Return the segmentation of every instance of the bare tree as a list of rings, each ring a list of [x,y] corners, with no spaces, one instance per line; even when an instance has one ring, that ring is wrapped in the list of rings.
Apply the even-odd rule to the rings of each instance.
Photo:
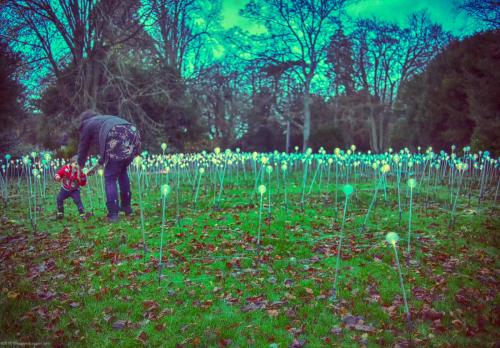
[[[155,52],[159,58],[163,66],[168,66],[173,67],[179,71],[183,77],[186,70],[186,60],[189,54],[194,59],[204,43],[203,37],[209,35],[209,29],[213,25],[220,7],[219,1],[213,1],[210,5],[210,9],[208,10],[202,8],[200,1],[192,0],[149,0],[144,2],[145,9],[151,13],[151,18],[145,25],[154,42]]]
[[[288,61],[282,63],[266,65],[259,70],[264,73],[266,78],[271,79],[271,92],[272,100],[270,104],[270,113],[281,126],[285,128],[285,150],[288,154],[290,150],[290,146],[292,130],[292,126],[300,132],[303,133],[303,124],[297,122],[296,118],[303,119],[295,111],[293,107],[294,97],[300,94],[298,90],[296,81],[292,76],[291,72],[297,63]]]
[[[60,93],[64,94],[70,112],[87,108],[95,108],[97,103],[99,86],[103,74],[102,63],[110,49],[129,40],[142,30],[137,17],[137,11],[141,2],[134,0],[125,1],[117,0],[100,1],[88,0],[10,0],[2,4],[2,10],[10,19],[10,25],[2,31],[2,35],[12,42],[16,43],[20,46],[33,48],[32,52],[40,56],[36,59],[48,61],[57,80],[63,79],[69,68],[74,72],[76,92],[71,94],[64,88],[60,88]]]
[[[375,151],[382,151],[385,147],[385,140],[399,86],[404,82],[423,71],[429,62],[436,56],[449,40],[449,35],[443,31],[441,27],[431,22],[425,12],[410,15],[406,26],[402,28],[396,25],[374,19],[361,19],[356,22],[354,30],[347,36],[342,32],[338,32],[332,37],[328,52],[328,60],[332,65],[333,82],[338,93],[339,85],[346,94],[354,97],[342,100],[347,101],[350,109],[345,111],[352,117],[362,115],[366,117],[369,131],[371,148]],[[353,86],[356,92],[352,93]]]
[[[487,28],[494,29],[500,28],[500,0],[455,0],[454,2],[457,9],[464,12],[468,15],[485,24]]]
[[[311,84],[317,73],[318,67],[325,58],[325,48],[328,43],[328,33],[339,24],[335,12],[341,10],[347,0],[298,0],[294,1],[278,0],[252,0],[247,5],[243,13],[246,17],[263,23],[267,30],[266,34],[253,37],[257,45],[253,49],[257,56],[276,63],[296,62],[294,70],[303,87],[303,151],[308,147],[311,130],[311,114],[310,110],[311,94]]]
[[[212,65],[202,70],[199,75],[197,83],[192,85],[190,92],[199,103],[203,117],[208,125],[210,136],[214,144],[225,147],[231,146],[237,138],[247,131],[247,126],[244,121],[244,115],[247,114],[251,103],[250,84],[247,83],[245,73],[223,61]]]

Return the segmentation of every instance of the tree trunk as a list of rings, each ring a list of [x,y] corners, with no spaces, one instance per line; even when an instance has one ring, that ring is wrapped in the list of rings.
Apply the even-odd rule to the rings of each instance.
[[[100,83],[101,75],[100,64],[98,64],[98,62],[93,61],[92,64],[93,66],[92,71],[91,80],[89,95],[90,95],[90,108],[94,110],[97,108],[98,102],[98,97],[99,93],[98,92]]]
[[[310,101],[310,82],[311,78],[307,76],[306,81],[304,88],[304,107],[303,112],[304,112],[303,135],[303,153],[307,150],[309,143],[311,128],[311,124]]]
[[[289,153],[290,143],[290,121],[291,120],[287,119],[286,130],[286,142],[285,149],[286,153]]]
[[[378,121],[379,125],[378,133],[379,131],[378,139],[379,143],[378,145],[379,151],[383,151],[385,146],[384,137],[384,121],[385,115],[383,111],[378,117],[379,117]]]
[[[376,121],[374,115],[374,107],[370,108],[370,114],[369,118],[371,131],[371,140],[372,150],[375,152],[379,152],[377,137],[377,130]]]

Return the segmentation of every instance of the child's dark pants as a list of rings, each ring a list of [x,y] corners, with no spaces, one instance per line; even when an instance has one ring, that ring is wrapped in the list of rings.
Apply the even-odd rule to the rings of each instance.
[[[57,204],[58,212],[63,213],[64,211],[64,202],[67,198],[71,197],[77,206],[80,214],[84,214],[84,209],[83,204],[81,200],[80,194],[80,190],[78,190],[68,191],[63,188],[61,188],[59,193],[57,197]]]

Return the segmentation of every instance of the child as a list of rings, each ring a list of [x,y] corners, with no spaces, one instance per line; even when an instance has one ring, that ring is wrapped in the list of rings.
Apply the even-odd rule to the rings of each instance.
[[[59,169],[55,176],[55,180],[62,183],[60,191],[57,197],[57,219],[60,220],[64,218],[64,200],[71,197],[77,206],[81,218],[86,220],[89,217],[85,214],[80,195],[80,187],[85,186],[86,184],[86,177],[84,173],[80,171],[80,169],[77,163],[77,156],[72,156],[69,166],[68,164]]]

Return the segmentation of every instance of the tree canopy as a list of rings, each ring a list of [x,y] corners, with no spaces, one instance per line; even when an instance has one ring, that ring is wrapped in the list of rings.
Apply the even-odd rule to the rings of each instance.
[[[241,10],[241,18],[252,25],[224,28],[222,16],[223,2],[203,0],[136,0],[116,1],[74,0],[11,0],[0,3],[0,35],[5,41],[0,48],[2,57],[1,76],[4,86],[0,116],[6,125],[26,114],[28,122],[25,141],[41,148],[56,149],[68,141],[70,148],[76,142],[77,114],[89,108],[108,114],[116,114],[132,121],[140,128],[146,147],[154,147],[165,141],[172,150],[191,151],[219,146],[258,150],[289,150],[293,147],[345,147],[355,143],[359,149],[383,151],[390,147],[429,145],[438,148],[471,143],[478,148],[493,147],[498,129],[498,94],[495,63],[498,58],[496,16],[473,1],[457,1],[454,10],[473,14],[481,31],[465,39],[454,37],[424,11],[411,14],[404,23],[389,22],[373,17],[350,17],[345,9],[352,3],[348,0],[251,0]]]

